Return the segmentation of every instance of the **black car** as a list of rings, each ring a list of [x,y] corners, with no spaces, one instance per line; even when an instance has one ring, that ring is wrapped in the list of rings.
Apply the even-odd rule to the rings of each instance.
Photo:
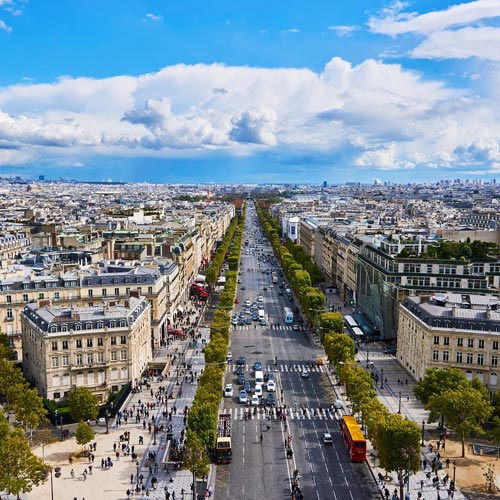
[[[236,364],[239,366],[244,366],[246,362],[246,360],[244,356],[240,356],[238,359]]]
[[[236,369],[236,373],[237,375],[244,374],[244,366],[242,365],[238,365]]]
[[[237,381],[238,384],[240,385],[244,385],[245,383],[245,378],[244,374],[238,374]]]
[[[276,399],[274,393],[270,392],[267,395],[266,400],[266,404],[272,406],[274,406],[276,402]]]

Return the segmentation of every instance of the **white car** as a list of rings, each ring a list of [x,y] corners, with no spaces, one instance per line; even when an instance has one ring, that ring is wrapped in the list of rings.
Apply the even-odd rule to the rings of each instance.
[[[260,403],[259,397],[255,394],[253,394],[251,400],[251,405],[254,406],[258,406]]]
[[[256,384],[255,389],[255,395],[259,397],[262,397],[263,392],[262,389],[262,385],[260,384]]]
[[[239,394],[239,402],[243,404],[247,403],[248,400],[246,391],[242,390]]]
[[[227,397],[233,397],[234,393],[232,384],[227,384],[224,390],[224,396]]]
[[[333,444],[332,439],[332,437],[330,433],[323,433],[322,436],[322,440],[324,444]]]
[[[309,371],[305,370],[303,370],[301,374],[302,378],[309,378]]]
[[[248,298],[245,302],[245,306],[248,307],[252,306],[251,305],[251,302]]]
[[[260,295],[257,297],[257,301],[260,302],[264,302],[264,300],[263,296]]]
[[[274,381],[275,380],[268,380],[267,385],[267,391],[270,392],[274,392],[276,389],[276,385]]]

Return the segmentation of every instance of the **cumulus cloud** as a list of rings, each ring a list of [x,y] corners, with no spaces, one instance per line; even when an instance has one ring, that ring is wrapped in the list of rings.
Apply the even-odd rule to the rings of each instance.
[[[233,118],[232,123],[234,126],[230,132],[229,136],[231,140],[242,143],[259,144],[270,146],[275,146],[277,142],[274,132],[277,120],[277,116],[274,110],[265,108],[253,108],[242,113],[239,118]]]
[[[156,15],[152,13],[147,13],[146,16],[147,19],[158,22],[159,21],[160,21],[163,19],[161,15]]]
[[[0,88],[0,148],[18,151],[29,149],[40,158],[70,157],[69,165],[80,162],[86,164],[85,155],[108,155],[165,157],[198,154],[219,150],[235,155],[268,149],[292,158],[294,154],[312,156],[342,155],[346,162],[361,167],[375,166],[385,170],[446,166],[459,162],[500,163],[493,152],[480,154],[485,142],[500,137],[500,111],[497,96],[471,95],[465,90],[451,88],[440,81],[426,79],[420,72],[406,70],[400,65],[370,59],[356,65],[337,57],[330,60],[320,72],[293,68],[263,68],[217,64],[175,65],[147,74],[99,79],[66,77],[45,85],[26,81],[18,85]],[[21,160],[18,153],[8,153]]]

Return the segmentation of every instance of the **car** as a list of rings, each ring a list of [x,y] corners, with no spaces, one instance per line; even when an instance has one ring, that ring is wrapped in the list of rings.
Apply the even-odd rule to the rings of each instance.
[[[238,322],[239,325],[243,325],[245,324],[245,320],[244,318],[240,318]]]
[[[237,325],[238,324],[238,320],[237,318],[233,318],[231,321],[232,326],[233,325]]]
[[[309,371],[305,370],[303,370],[301,374],[302,378],[309,378]]]
[[[246,290],[246,287],[242,285],[240,288],[240,290]]]
[[[242,366],[244,366],[246,362],[246,360],[244,356],[239,356],[238,360],[237,361],[237,365]]]
[[[276,379],[275,374],[272,372],[267,372],[265,375],[265,380],[268,381],[275,381]]]
[[[255,389],[255,390],[254,394],[260,397],[262,397],[263,393],[262,389],[262,385],[260,384],[256,384]]]
[[[292,330],[293,329],[294,331],[298,331],[299,329],[299,325],[297,324],[293,324]]]
[[[245,377],[244,374],[238,374],[237,379],[237,383],[240,385],[244,385],[245,381]]]
[[[261,362],[257,361],[254,364],[253,369],[254,367],[254,371],[262,371],[262,366]]]
[[[240,302],[238,298],[235,298],[234,302],[235,304],[239,304]]]
[[[233,397],[234,393],[232,384],[227,384],[224,390],[224,396],[227,397]]]
[[[263,296],[260,295],[257,297],[257,301],[260,302],[264,302],[264,300]]]
[[[267,385],[267,391],[270,392],[274,392],[276,389],[276,385],[274,380],[268,380]]]
[[[245,381],[244,384],[244,388],[245,392],[249,393],[250,391],[251,393],[251,382],[249,381]]]
[[[267,287],[265,285],[263,288],[263,291],[267,291]]]
[[[232,360],[232,355],[231,351],[228,351],[226,356],[226,360],[228,363],[232,363],[233,359]]]
[[[384,349],[384,354],[395,355],[396,355],[396,347],[388,347]]]
[[[237,283],[241,283],[241,279],[239,277],[237,280]]]
[[[264,306],[261,302],[258,306],[258,310],[264,310]]]
[[[239,402],[243,404],[246,404],[248,400],[247,393],[243,390],[244,391],[240,391],[239,396]]]
[[[342,400],[337,399],[333,402],[332,407],[332,409],[337,410],[341,409],[343,408],[343,404]]]
[[[277,293],[281,296],[283,296],[283,291],[281,290]]]
[[[260,404],[260,400],[258,396],[254,394],[255,395],[252,395],[250,403],[253,406],[258,406]]]
[[[267,324],[265,319],[263,318],[261,319],[260,320],[260,325],[262,326],[266,326],[266,324]]]
[[[266,404],[272,406],[274,406],[276,402],[276,399],[274,393],[271,392],[267,394],[266,400]]]
[[[252,324],[252,318],[247,318],[245,321],[246,324]]]
[[[244,366],[242,365],[238,365],[236,368],[236,373],[237,375],[244,374]]]
[[[326,433],[322,433],[322,438],[323,444],[327,445],[328,444],[333,444],[332,437],[331,433],[327,432]]]
[[[248,309],[245,309],[245,313],[246,315],[250,315],[251,313],[251,312],[250,308],[246,308]]]
[[[249,308],[251,305],[251,301],[248,299],[247,299],[244,304],[245,306]]]

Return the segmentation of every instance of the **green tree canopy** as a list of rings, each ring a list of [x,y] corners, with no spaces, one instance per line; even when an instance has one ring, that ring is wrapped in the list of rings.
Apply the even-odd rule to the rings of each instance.
[[[458,434],[462,444],[462,457],[465,457],[465,439],[473,432],[477,434],[484,434],[482,424],[486,421],[493,412],[493,408],[490,403],[489,398],[485,396],[484,391],[474,388],[471,384],[457,387],[452,389],[448,389],[440,394],[431,397],[426,407],[432,411],[441,412],[446,418],[449,426],[454,429]]]
[[[202,442],[196,434],[196,433],[188,428],[186,435],[186,448],[185,452],[184,463],[194,475],[196,477],[202,477],[208,475],[210,461]]]
[[[80,421],[77,427],[75,432],[76,442],[83,447],[94,439],[95,435],[94,431],[91,426],[84,422]]]
[[[320,314],[320,325],[323,332],[344,333],[344,319],[341,313],[337,312],[327,312]]]
[[[76,387],[68,393],[68,401],[71,415],[76,422],[80,422],[90,420],[96,420],[99,410],[99,405],[98,398],[86,387]]]
[[[343,333],[326,333],[323,337],[323,345],[330,364],[333,363],[337,371],[341,363],[353,363],[355,360],[355,348],[354,341],[347,335]]]

